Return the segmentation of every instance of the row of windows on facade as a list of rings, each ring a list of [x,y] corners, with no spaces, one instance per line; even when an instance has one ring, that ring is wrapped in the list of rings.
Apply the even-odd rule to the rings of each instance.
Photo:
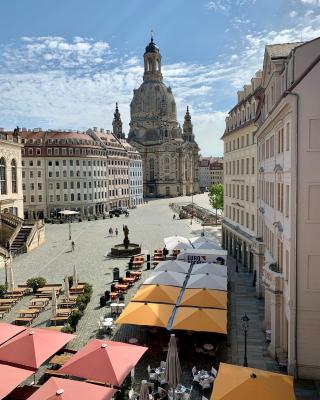
[[[250,167],[250,158],[234,160],[228,162],[227,160],[225,163],[225,174],[228,175],[241,175],[245,174],[247,175],[251,173],[251,174],[255,174],[255,157],[251,157],[251,170]]]
[[[100,143],[91,139],[85,140],[87,139],[79,139],[67,138],[69,139],[63,138],[59,139],[55,138],[55,139],[50,138],[46,140],[44,140],[41,138],[36,139],[30,138],[22,138],[22,143],[27,144],[47,144],[45,143],[52,144],[62,144],[88,145],[97,145]]]
[[[255,215],[251,214],[250,215],[247,211],[245,214],[244,210],[239,210],[241,209],[232,206],[226,205],[226,217],[230,219],[239,224],[240,224],[248,229],[251,229],[251,231],[255,231]]]
[[[129,164],[130,168],[132,168],[141,169],[142,167],[142,161],[137,162],[133,162],[131,160]]]
[[[250,194],[250,186],[246,185],[232,184],[225,184],[225,194],[227,197],[231,197],[235,199],[241,200],[250,201],[253,203],[255,202],[255,186],[251,186],[251,197]]]
[[[284,152],[284,144],[285,146],[285,150],[289,152],[290,146],[290,123],[286,123],[286,131],[284,134],[284,128],[279,128],[276,134],[276,151],[278,155]],[[274,157],[275,151],[275,135],[272,136],[258,145],[258,160],[261,161]],[[285,138],[285,143],[283,142]]]
[[[60,165],[67,166],[68,163],[71,166],[80,166],[80,160],[69,160],[69,162],[66,160],[59,161],[59,160],[54,161],[50,160],[48,162],[48,166],[54,166],[52,165],[58,166]],[[82,166],[106,166],[106,162],[105,161],[93,160],[94,161],[88,160],[83,160],[82,162]],[[29,166],[33,166],[35,165],[40,166],[42,165],[41,160],[36,160],[36,165],[34,161],[35,160],[29,160],[28,163]],[[27,165],[26,160],[22,160],[22,166],[26,166]]]
[[[280,212],[285,214],[285,217],[289,218],[290,204],[290,185],[285,185],[280,182],[274,183],[276,182],[262,181],[258,180],[258,193],[259,197],[264,203],[272,208],[275,208],[275,186],[276,188],[276,210]],[[284,192],[284,187],[285,189],[285,195]]]
[[[141,180],[134,180],[130,179],[130,185],[128,186],[141,186],[143,185],[143,181]]]
[[[134,188],[132,189],[131,187],[130,194],[133,195],[139,195],[143,193],[143,189],[139,188]]]
[[[109,197],[115,197],[123,195],[129,195],[129,189],[127,188],[119,188],[117,189],[109,190]]]
[[[131,177],[136,176],[142,176],[142,170],[138,170],[140,171],[130,171],[130,174],[129,174]]]
[[[64,202],[73,201],[80,201],[85,200],[83,201],[91,200],[96,199],[94,200],[107,198],[107,193],[105,192],[101,192],[97,193],[91,194],[93,193],[86,194],[86,193],[82,195],[81,193],[71,193],[70,196],[67,193],[63,194],[63,197],[59,194],[55,195],[56,196],[52,195],[49,196],[49,200],[51,203],[56,202],[60,202],[62,198]],[[32,195],[30,197],[30,203],[34,203],[35,201],[36,196]],[[42,202],[43,200],[43,196],[39,194],[38,198],[38,202]],[[25,194],[23,197],[25,203],[27,202],[27,198]]]
[[[0,194],[3,195],[9,194],[8,193],[8,178],[11,174],[11,187],[9,190],[11,189],[11,193],[17,193],[18,191],[17,178],[17,163],[15,159],[12,159],[9,168],[8,168],[4,157],[3,157],[1,158],[0,159]]]
[[[128,170],[120,169],[109,169],[109,175],[128,175]]]
[[[249,121],[255,117],[256,110],[255,107],[255,102],[250,103],[249,101],[246,106],[242,105],[241,109],[239,108],[230,113],[226,120],[226,128],[228,132],[234,129],[239,127],[245,123]]]
[[[93,185],[91,181],[86,182],[86,181],[82,182],[78,181],[77,182],[71,181],[69,182],[63,182],[63,186],[62,183],[58,182],[54,185],[53,183],[49,183],[49,190],[53,190],[54,188],[58,190],[62,189],[60,188],[67,189],[81,189],[81,186],[83,189],[100,188],[107,187],[107,185],[105,181],[93,181]],[[30,183],[29,188],[31,191],[35,190],[35,185],[34,183]],[[42,190],[42,183],[38,182],[37,184],[37,188],[38,190]],[[26,189],[26,184],[24,183],[23,182],[22,187],[25,192]]]
[[[129,184],[129,180],[127,179],[115,179],[113,180],[109,180],[109,185],[115,186],[116,185],[127,185]]]
[[[249,133],[236,138],[225,142],[224,146],[225,148],[224,152],[227,153],[233,151],[238,150],[242,148],[247,147],[254,144],[254,133],[249,134]]]
[[[55,175],[52,171],[48,171],[48,177],[50,178],[54,177],[59,178],[60,176],[64,177],[68,177],[68,173],[65,169],[63,172],[62,170],[62,175],[60,175],[60,171],[55,171]],[[39,179],[42,175],[42,171],[36,171],[30,170],[29,173],[29,178],[32,178],[31,179],[35,177],[35,172],[37,172],[37,176]],[[69,171],[69,177],[81,177],[80,171],[76,171],[75,175],[75,171],[71,170]],[[101,175],[99,170],[97,171],[93,170],[93,176],[103,177],[101,176],[106,176],[106,171],[101,171]],[[26,171],[22,170],[22,178],[26,178]],[[82,177],[87,177],[87,173],[86,171],[82,171]],[[92,173],[89,169],[88,173],[88,177],[92,177]]]
[[[76,149],[69,147],[71,148],[47,148],[46,151],[46,155],[50,156],[55,155],[53,156],[81,155],[95,155],[106,156],[106,152],[102,150],[91,149],[81,148],[74,148]],[[30,147],[28,148],[22,148],[22,156],[26,155],[31,156],[36,155],[40,156],[42,155],[41,148],[36,148],[34,149]]]
[[[274,227],[271,229],[267,226],[262,218],[258,217],[259,236],[262,236],[263,241],[267,250],[270,254],[274,260],[277,260],[277,265],[279,273],[283,273],[285,280],[288,281],[289,275],[289,251],[286,249],[284,253],[284,246],[282,241],[280,237],[275,238]]]

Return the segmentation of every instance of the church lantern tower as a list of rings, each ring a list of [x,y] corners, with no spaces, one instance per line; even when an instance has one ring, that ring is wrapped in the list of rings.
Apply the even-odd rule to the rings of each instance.
[[[118,103],[116,103],[116,106],[114,114],[114,118],[112,123],[113,129],[113,135],[117,137],[119,139],[124,139],[125,137],[124,133],[123,132],[123,128],[121,118],[118,107]]]
[[[143,81],[158,81],[162,82],[163,80],[161,69],[161,55],[159,49],[154,42],[153,35],[151,35],[151,39],[150,43],[146,46],[144,56],[144,70]]]

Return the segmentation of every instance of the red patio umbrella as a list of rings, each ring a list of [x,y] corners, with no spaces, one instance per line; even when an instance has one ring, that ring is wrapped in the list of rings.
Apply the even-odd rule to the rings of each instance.
[[[0,361],[7,362],[20,366],[24,366],[36,369],[45,361],[54,354],[66,344],[75,337],[73,335],[67,334],[48,329],[36,328],[28,328],[8,341],[0,347]]]
[[[81,349],[67,362],[59,369],[59,373],[63,373],[67,375],[84,378],[95,381],[111,384],[116,386],[120,386],[126,377],[134,367],[147,349],[146,347],[138,346],[125,343],[110,341],[105,341],[94,339],[89,342],[86,346]]]
[[[0,325],[0,345],[4,343],[10,339],[26,329],[25,327],[21,326],[19,326],[7,323],[1,322]]]
[[[32,375],[34,372],[33,370],[21,368],[3,364],[0,364],[0,399],[2,399],[15,389],[20,383]]]
[[[27,400],[72,400],[79,399],[102,400],[109,400],[115,394],[116,390],[109,388],[87,383],[83,382],[64,379],[52,377],[43,385],[32,395]]]

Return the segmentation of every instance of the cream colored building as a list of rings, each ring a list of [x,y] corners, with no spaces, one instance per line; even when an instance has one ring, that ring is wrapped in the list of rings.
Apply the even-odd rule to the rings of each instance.
[[[287,359],[289,373],[294,373],[301,378],[320,378],[320,347],[319,343],[320,321],[320,210],[320,87],[320,37],[310,42],[266,46],[263,67],[262,87],[263,91],[259,107],[258,123],[259,128],[256,134],[258,150],[258,234],[263,240],[265,247],[265,264],[259,271],[265,291],[265,328],[271,333],[270,353],[279,359]]]
[[[143,160],[144,196],[155,197],[186,195],[198,192],[199,188],[198,181],[198,173],[199,149],[194,137],[190,114],[188,108],[186,113],[183,128],[178,124],[176,112],[176,103],[171,88],[164,85],[161,69],[161,55],[152,38],[144,54],[144,69],[143,82],[139,88],[134,91],[134,95],[130,106],[131,112],[130,130],[128,140],[139,152]]]
[[[106,150],[89,135],[84,132],[75,131],[53,130],[43,131],[39,129],[33,130],[21,130],[20,135],[24,144],[23,153],[23,183],[25,206],[25,218],[30,219],[59,217],[59,211],[66,209],[78,211],[82,217],[102,214],[108,210],[108,184]]]
[[[261,83],[261,70],[251,79],[251,84],[244,86],[243,90],[238,92],[238,102],[232,109],[226,119],[226,128],[222,139],[224,142],[224,217],[222,225],[223,233],[223,246],[244,265],[252,272],[254,269],[254,260],[255,256],[261,253],[257,237],[256,212],[256,145],[255,134],[256,128],[255,123],[257,108],[256,96],[259,91]]]
[[[22,145],[17,131],[9,133],[2,130],[0,133],[0,213],[10,213],[23,219],[23,203],[22,182],[21,153]]]

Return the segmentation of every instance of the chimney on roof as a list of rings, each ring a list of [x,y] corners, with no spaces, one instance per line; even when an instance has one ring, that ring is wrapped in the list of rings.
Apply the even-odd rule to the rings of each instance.
[[[97,127],[93,127],[93,131],[96,132],[98,132],[98,128]]]

